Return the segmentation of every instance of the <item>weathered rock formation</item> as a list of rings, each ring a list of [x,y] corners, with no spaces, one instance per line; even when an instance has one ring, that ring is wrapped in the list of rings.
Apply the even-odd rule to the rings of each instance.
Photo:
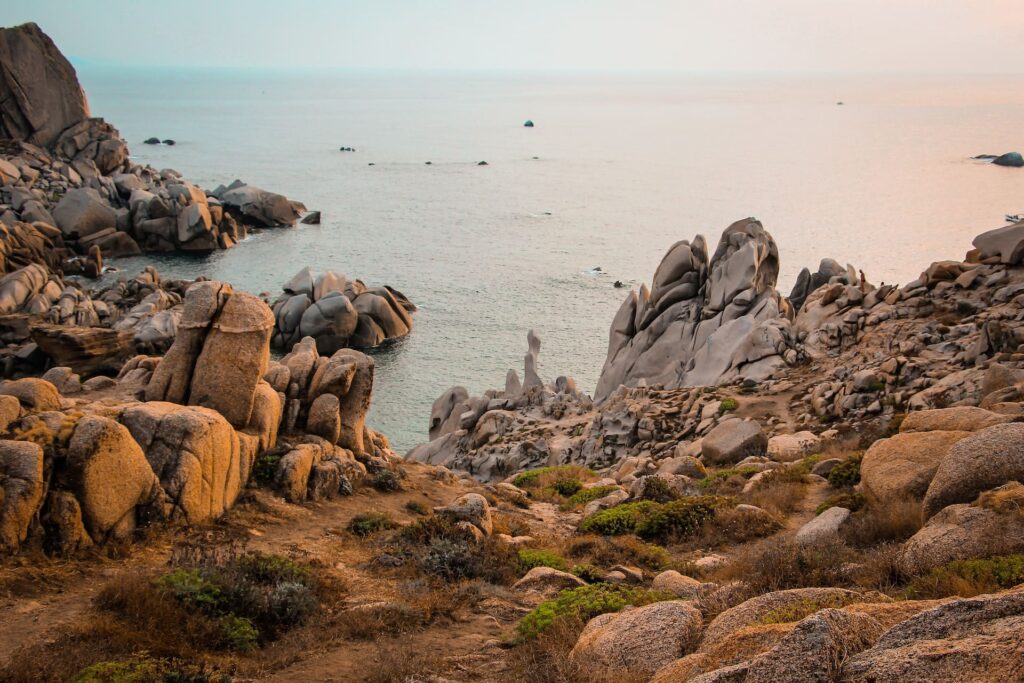
[[[275,327],[273,341],[274,347],[289,350],[302,338],[313,337],[320,353],[329,355],[342,348],[373,348],[387,341],[405,336],[411,330],[413,323],[411,315],[417,308],[402,293],[389,286],[369,288],[360,280],[349,280],[345,275],[331,271],[315,275],[306,266],[283,286],[283,294],[274,301]]]
[[[784,363],[781,356],[786,352],[789,306],[774,288],[779,266],[777,245],[757,220],[747,219],[734,223],[723,234],[715,253],[709,257],[704,237],[678,242],[670,249],[656,271],[650,291],[646,286],[629,294],[613,320],[609,341],[609,350],[595,394],[595,401],[604,401],[617,386],[660,385],[670,388],[716,384],[739,377],[764,379]]]

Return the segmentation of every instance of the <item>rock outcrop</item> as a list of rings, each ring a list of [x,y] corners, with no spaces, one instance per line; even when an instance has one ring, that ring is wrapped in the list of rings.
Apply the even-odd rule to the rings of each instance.
[[[52,145],[65,130],[91,116],[87,100],[78,82],[75,70],[48,36],[33,22],[16,27],[0,29],[0,136],[45,147]]]
[[[273,345],[288,351],[303,337],[313,337],[321,354],[329,355],[342,348],[373,348],[387,341],[405,336],[411,330],[413,323],[411,315],[417,308],[402,293],[388,286],[368,289],[361,280],[350,280],[342,274],[330,271],[315,276],[308,267],[301,270],[283,286],[284,293],[275,300],[272,306],[275,317]]]
[[[746,218],[731,225],[723,234],[716,251],[710,257],[704,237],[678,242],[669,250],[656,271],[651,288],[629,293],[612,322],[608,353],[595,394],[595,401],[604,401],[618,386],[659,385],[670,388],[713,385],[740,377],[763,379],[785,362],[781,359],[787,348],[789,306],[774,288],[780,266],[776,244],[758,221]]]

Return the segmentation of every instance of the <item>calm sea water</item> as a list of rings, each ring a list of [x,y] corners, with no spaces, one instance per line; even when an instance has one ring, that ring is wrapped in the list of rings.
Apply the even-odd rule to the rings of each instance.
[[[521,368],[528,328],[542,337],[541,370],[546,379],[568,373],[592,391],[606,352],[608,326],[625,292],[611,287],[616,278],[632,284],[647,281],[670,244],[702,232],[713,243],[734,219],[759,217],[778,242],[782,263],[780,286],[788,291],[800,268],[828,256],[857,265],[875,282],[909,281],[933,260],[962,257],[976,232],[1003,224],[1003,214],[1024,211],[1024,169],[1002,169],[968,160],[971,155],[1024,149],[1024,79],[917,80],[596,76],[148,71],[81,68],[80,73],[94,112],[119,126],[138,162],[176,169],[208,189],[236,178],[285,194],[323,212],[323,225],[265,231],[234,249],[200,258],[155,257],[119,263],[128,272],[154,261],[166,276],[218,278],[254,292],[275,292],[303,265],[396,286],[421,307],[411,336],[376,353],[377,382],[371,420],[401,451],[425,439],[431,401],[451,385],[462,384],[475,391],[502,386],[507,368]],[[174,148],[142,145],[149,136],[176,139]]]

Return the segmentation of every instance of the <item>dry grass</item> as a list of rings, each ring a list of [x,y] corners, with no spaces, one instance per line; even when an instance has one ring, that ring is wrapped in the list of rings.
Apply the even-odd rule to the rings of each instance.
[[[773,517],[762,515],[756,515],[730,508],[722,508],[716,510],[714,517],[706,522],[702,528],[700,533],[690,545],[703,548],[713,548],[727,545],[743,543],[752,540],[766,537],[780,530],[783,526]]]
[[[584,625],[579,619],[561,619],[536,637],[525,641],[515,647],[509,652],[507,660],[508,667],[504,680],[515,681],[528,681],[532,683],[640,683],[648,678],[639,676],[632,678],[610,673],[588,663],[573,658],[569,655]]]
[[[664,548],[643,541],[633,536],[603,536],[588,534],[568,539],[566,546],[560,551],[564,556],[579,560],[585,560],[596,566],[606,568],[620,564],[635,566],[652,571],[667,569],[672,564],[670,556]]]
[[[841,535],[848,545],[859,548],[871,548],[884,544],[903,541],[909,538],[921,528],[921,504],[915,500],[905,500],[883,505],[875,502],[851,515],[841,528]]]
[[[979,495],[977,502],[978,506],[1002,513],[1014,513],[1018,515],[1024,515],[1024,484],[1014,481],[993,490],[987,491]]]
[[[443,657],[431,652],[425,652],[415,644],[398,639],[394,641],[379,641],[370,666],[366,667],[365,675],[361,680],[367,683],[417,683],[435,680],[438,675],[443,673],[449,668]]]
[[[739,551],[728,564],[712,574],[718,582],[745,581],[757,594],[793,588],[847,586],[852,583],[846,564],[857,559],[857,554],[842,546],[834,544],[802,545],[790,541],[761,544]]]
[[[751,492],[742,496],[743,502],[762,508],[777,518],[783,518],[800,509],[803,500],[807,493],[807,485],[802,479],[794,479],[788,476],[773,476],[769,475]]]

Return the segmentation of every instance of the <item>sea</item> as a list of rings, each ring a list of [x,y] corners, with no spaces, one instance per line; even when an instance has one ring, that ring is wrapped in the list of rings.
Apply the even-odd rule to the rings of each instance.
[[[81,65],[78,70],[93,112],[114,124],[129,143],[134,162],[175,169],[208,190],[236,179],[284,194],[322,212],[322,224],[263,230],[232,249],[202,256],[154,255],[111,262],[129,277],[150,262],[166,277],[210,276],[254,293],[276,293],[303,266],[396,287],[419,306],[412,334],[373,352],[377,379],[369,422],[401,452],[426,439],[431,403],[453,384],[476,393],[503,386],[508,368],[522,369],[528,329],[541,337],[541,377],[573,376],[582,390],[593,391],[607,351],[608,327],[628,288],[647,282],[670,245],[702,233],[713,247],[728,224],[751,215],[761,220],[778,244],[781,262],[779,288],[787,293],[801,270],[828,256],[862,269],[871,282],[910,282],[932,261],[962,258],[976,233],[1005,224],[1004,215],[1024,212],[1024,169],[996,167],[970,157],[1024,149],[1024,77],[728,75],[659,73],[529,73],[152,69]],[[174,147],[142,144],[150,136],[176,140]]]

